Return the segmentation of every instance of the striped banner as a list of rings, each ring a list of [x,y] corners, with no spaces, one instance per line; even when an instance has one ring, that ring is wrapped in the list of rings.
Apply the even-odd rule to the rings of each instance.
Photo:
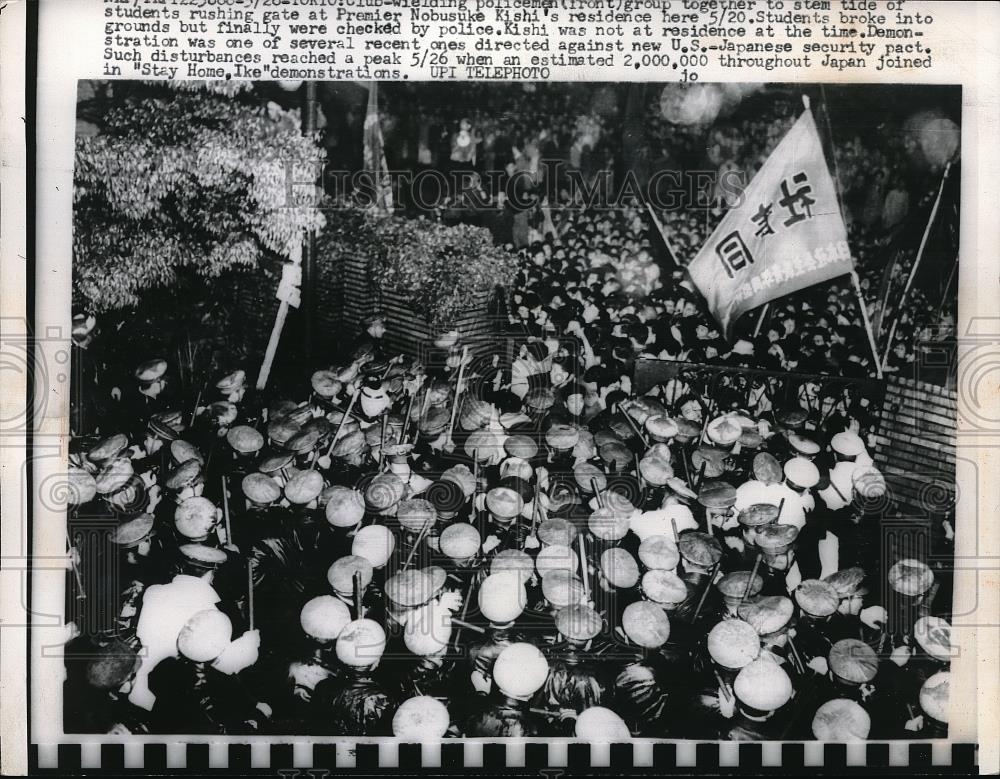
[[[416,357],[422,356],[436,337],[447,330],[458,329],[473,355],[478,356],[496,348],[496,323],[491,320],[487,309],[490,293],[482,292],[471,301],[468,310],[444,328],[434,327],[418,312],[414,311],[403,294],[390,291],[380,291],[370,282],[366,257],[350,257],[334,267],[320,268],[315,280],[317,305],[314,312],[317,332],[342,333],[345,338],[354,338],[361,333],[361,322],[368,316],[381,312],[386,318],[385,344],[389,349]],[[264,348],[277,303],[273,298],[274,283],[265,273],[240,273],[233,278],[235,306],[243,315],[237,319],[244,332],[236,334],[251,350]]]
[[[379,291],[370,283],[366,259],[352,256],[343,267],[343,330],[352,337],[360,333],[360,324],[365,317],[379,313],[385,317],[386,331],[385,344],[392,350],[416,357],[423,355],[436,337],[451,329],[457,329],[473,355],[483,354],[495,346],[494,327],[487,310],[489,293],[481,292],[473,299],[467,311],[446,327],[434,327],[421,315],[414,311],[403,294],[392,291]]]

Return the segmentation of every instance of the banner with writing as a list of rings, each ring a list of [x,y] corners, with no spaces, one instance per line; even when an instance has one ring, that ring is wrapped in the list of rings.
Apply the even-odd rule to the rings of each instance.
[[[769,157],[744,192],[740,203],[728,213],[688,267],[689,274],[727,335],[741,315],[772,300],[852,271],[853,265],[834,185],[828,170],[812,113],[807,108]]]

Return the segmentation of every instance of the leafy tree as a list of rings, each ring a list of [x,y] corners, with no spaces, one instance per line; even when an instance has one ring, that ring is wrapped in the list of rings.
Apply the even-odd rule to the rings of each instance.
[[[230,268],[258,268],[264,259],[288,258],[304,231],[317,231],[325,224],[313,187],[302,183],[314,180],[324,156],[315,139],[302,137],[299,114],[262,99],[247,82],[197,82],[165,84],[123,83],[104,88],[115,91],[96,123],[97,131],[77,138],[74,198],[74,303],[97,312],[136,306],[147,291],[170,287],[192,272],[202,278],[217,278]]]

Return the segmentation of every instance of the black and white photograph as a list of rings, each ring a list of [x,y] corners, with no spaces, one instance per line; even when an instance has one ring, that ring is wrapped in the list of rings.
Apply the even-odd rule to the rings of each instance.
[[[956,522],[956,342],[963,88],[949,85],[779,83],[174,81],[79,80],[73,177],[72,332],[65,644],[61,718],[64,734],[509,739],[864,742],[947,738]]]

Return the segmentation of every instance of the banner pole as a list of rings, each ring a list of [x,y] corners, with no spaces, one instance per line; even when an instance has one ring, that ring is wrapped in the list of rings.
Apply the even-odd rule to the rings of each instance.
[[[838,161],[837,162],[836,150],[830,117],[828,101],[825,90],[825,86],[821,83],[820,90],[823,103],[823,111],[834,169],[834,180],[836,188],[837,199],[841,214],[842,222],[844,218],[844,214],[842,202],[842,187]],[[809,105],[807,96],[803,96],[808,110]]]
[[[834,169],[834,178],[838,207],[840,209],[841,219],[846,228],[842,198],[842,188],[830,116],[828,101],[824,85],[820,84],[820,92],[823,103],[823,111]],[[883,379],[882,369],[867,308],[862,293],[856,270],[852,268],[851,277],[858,300],[878,378]],[[808,96],[802,96],[807,109],[809,108]]]
[[[884,329],[883,325],[893,285],[892,276],[892,269],[899,258],[901,252],[897,249],[891,256],[883,271],[879,296],[874,310],[873,323],[873,328],[879,337]]]
[[[261,366],[257,381],[255,386],[258,391],[262,391],[266,386],[281,335],[287,316],[289,305],[287,301],[281,301],[266,349],[264,360]]]
[[[945,166],[938,192],[920,243],[917,254],[901,296],[885,347],[883,362],[883,369],[887,364],[891,351],[902,308],[914,280],[934,223],[936,219],[944,189],[951,167],[951,160]]]
[[[672,245],[667,236],[665,227],[657,216],[649,202],[643,197],[644,204],[653,222],[653,225],[660,234],[672,262],[675,267],[681,267],[680,263],[674,250]]]
[[[958,263],[957,258],[953,265],[944,289],[940,305],[938,309],[938,317],[940,318],[943,312],[943,310],[948,298],[948,293],[950,290],[958,268]]]
[[[278,309],[266,349],[264,357],[255,386],[258,392],[263,391],[267,384],[272,366],[278,347],[289,309],[288,295],[281,297],[281,286],[280,283],[278,295],[281,302]],[[291,247],[289,258],[290,264],[297,265],[301,270],[302,258],[302,238]],[[281,277],[284,279],[284,269]]]
[[[883,369],[879,359],[874,337],[868,313],[861,289],[856,270],[852,270],[850,274],[856,294],[857,294],[860,310],[867,335],[876,370],[877,378],[883,379]]]
[[[304,350],[308,366],[312,364],[314,340],[316,240],[315,233],[309,232],[302,243],[300,251],[302,272],[301,281],[303,352]],[[317,81],[305,81],[303,86],[302,109],[302,135],[311,140],[317,129]]]
[[[762,309],[755,328],[753,333],[753,337],[756,338],[759,334],[761,330],[766,317],[769,311],[770,301],[764,305]]]

